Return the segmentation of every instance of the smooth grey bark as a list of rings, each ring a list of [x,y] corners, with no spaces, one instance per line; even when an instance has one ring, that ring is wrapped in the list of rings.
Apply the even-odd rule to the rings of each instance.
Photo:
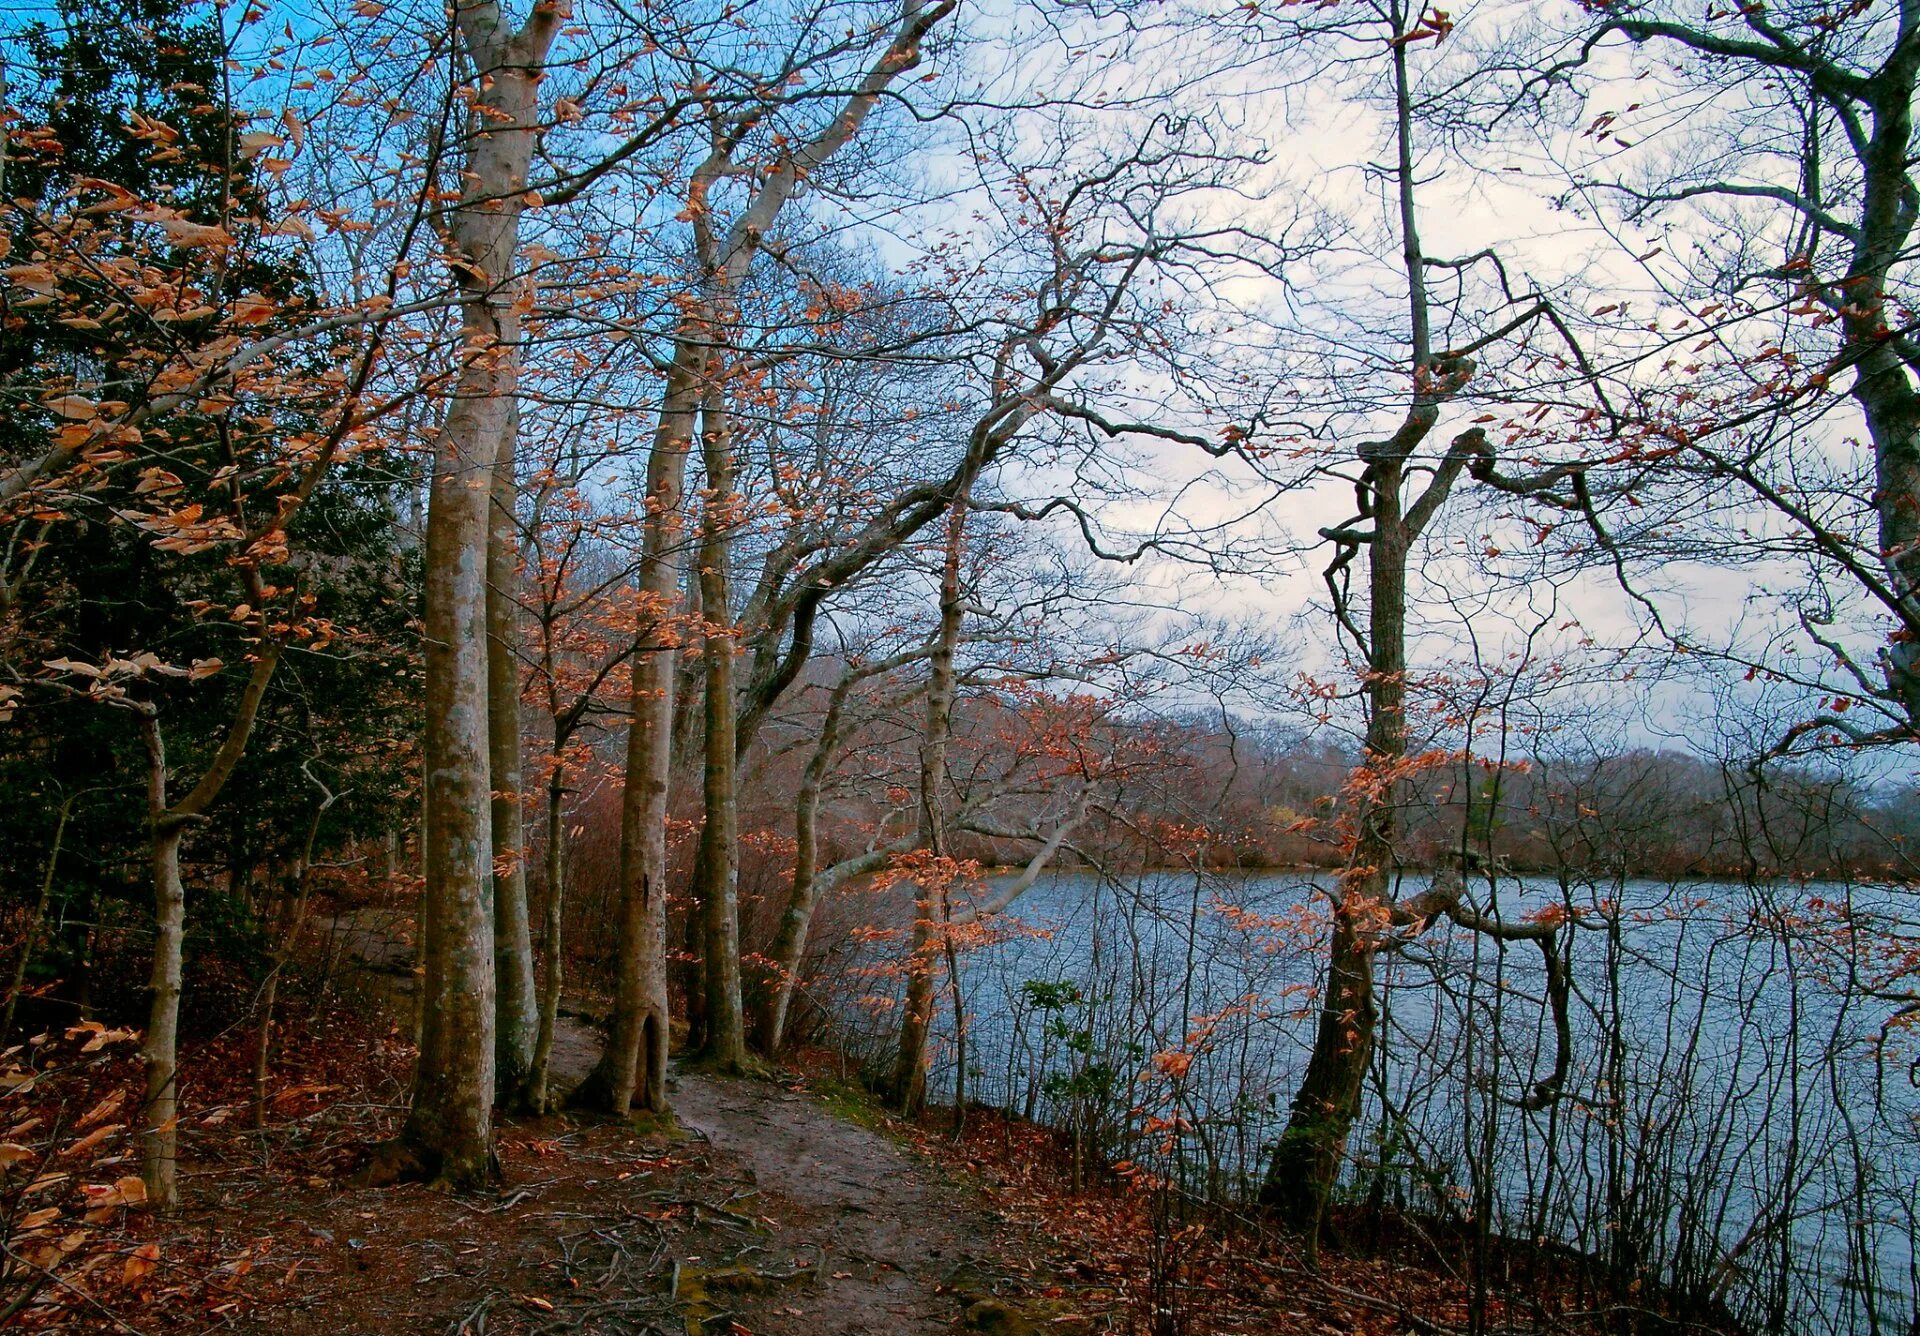
[[[923,36],[956,8],[956,0],[925,8],[919,0],[903,0],[896,29],[887,47],[815,137],[793,145],[765,164],[744,207],[722,234],[715,230],[711,194],[716,183],[738,172],[732,156],[758,116],[716,117],[711,150],[689,179],[687,199],[701,281],[681,317],[647,471],[647,509],[637,585],[644,611],[657,619],[636,644],[622,832],[621,944],[609,1045],[574,1101],[620,1114],[635,1103],[659,1115],[668,1112],[665,1070],[668,1042],[666,920],[666,815],[673,741],[676,635],[664,622],[678,586],[686,471],[695,413],[708,390],[708,354],[729,327],[730,303],[766,238],[792,195],[857,133],[888,86],[918,63]]]
[[[154,957],[149,980],[150,1006],[148,1029],[143,1048],[145,1079],[141,1121],[143,1179],[149,1200],[164,1210],[179,1204],[177,1173],[178,1063],[178,1020],[183,978],[182,948],[185,922],[185,892],[179,864],[179,848],[186,829],[183,823],[163,827],[157,817],[149,851],[150,869],[155,898],[154,920],[155,934]],[[159,807],[165,808],[165,762],[163,750],[151,761],[156,779],[150,781],[150,806],[157,785]],[[158,737],[157,726],[149,737]]]
[[[393,1172],[467,1187],[491,1178],[491,1112],[495,1091],[495,991],[492,892],[493,862],[489,743],[485,570],[487,501],[494,434],[503,427],[507,408],[488,372],[471,397],[463,396],[450,413],[436,459],[427,530],[426,578],[425,888],[421,931],[420,1038],[411,1109],[397,1147]],[[476,445],[487,449],[484,464],[472,453]]]
[[[720,1071],[741,1071],[747,1058],[743,1011],[738,888],[738,834],[734,670],[737,629],[732,621],[730,579],[731,537],[738,515],[734,486],[733,440],[722,385],[709,374],[702,411],[702,449],[708,487],[702,509],[698,577],[703,611],[704,727],[703,792],[705,811],[701,842],[699,891],[704,961],[705,1022],[702,1058]]]
[[[472,69],[474,93],[459,201],[450,214],[449,241],[462,298],[462,363],[451,407],[436,440],[429,496],[425,564],[425,877],[420,1050],[409,1113],[396,1141],[381,1149],[366,1175],[371,1182],[413,1176],[457,1187],[489,1181],[497,1171],[491,1143],[496,1060],[491,749],[487,606],[489,518],[496,462],[513,428],[521,334],[514,258],[539,113],[538,87],[542,64],[560,20],[557,7],[537,6],[519,33],[510,32],[494,0],[457,4],[457,31]]]
[[[139,1133],[142,1175],[149,1201],[162,1210],[178,1205],[178,1026],[181,995],[186,899],[179,861],[180,846],[188,828],[201,821],[243,755],[280,655],[280,643],[263,637],[233,719],[214,758],[195,786],[177,802],[170,801],[167,753],[157,708],[148,703],[134,703],[148,760],[147,805],[149,832],[149,868],[155,899],[155,947],[149,982],[149,1019],[142,1051],[145,1074]],[[264,605],[257,577],[252,577],[249,590]],[[260,612],[261,632],[265,632],[265,611]]]
[[[667,809],[671,775],[677,636],[670,619],[677,600],[686,464],[706,359],[703,342],[687,330],[677,340],[647,469],[647,506],[637,587],[647,624],[636,644],[631,671],[630,718],[622,805],[620,933],[612,1020],[607,1044],[598,1063],[570,1098],[574,1104],[618,1114],[635,1107],[659,1116],[670,1112],[666,1080],[669,1035],[668,966],[665,949],[667,897]]]
[[[526,878],[520,699],[520,531],[516,511],[515,449],[518,435],[517,410],[499,440],[492,470],[487,559],[488,693],[491,829],[494,865],[493,898],[496,993],[496,1102],[511,1109],[527,1106],[538,1022]]]

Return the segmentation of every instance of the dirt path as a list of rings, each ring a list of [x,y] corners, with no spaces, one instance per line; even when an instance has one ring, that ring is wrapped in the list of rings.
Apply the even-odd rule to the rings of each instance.
[[[763,1207],[808,1254],[816,1280],[807,1292],[791,1294],[763,1318],[756,1331],[828,1336],[884,1336],[888,1333],[949,1331],[969,1313],[976,1324],[1000,1319],[987,1296],[1019,1285],[1009,1266],[1006,1230],[915,1153],[799,1094],[770,1082],[685,1075],[675,1093],[675,1112],[685,1126],[743,1165],[767,1200]]]
[[[671,1289],[690,1336],[729,1332],[731,1322],[760,1336],[885,1336],[952,1331],[957,1327],[1007,1333],[1032,1330],[1017,1302],[1002,1301],[1034,1286],[1024,1259],[1035,1250],[924,1157],[856,1118],[860,1106],[830,1107],[799,1083],[677,1072],[671,1083],[676,1116],[689,1135],[705,1145],[716,1196],[707,1215],[725,1228],[694,1236],[659,1258],[659,1274],[632,1282]],[[385,924],[355,914],[335,922],[355,963],[382,976],[391,999],[403,1009],[411,990],[411,948],[391,936]],[[582,1078],[598,1055],[601,1039],[591,1025],[563,1013],[555,1037],[552,1076],[562,1090]]]

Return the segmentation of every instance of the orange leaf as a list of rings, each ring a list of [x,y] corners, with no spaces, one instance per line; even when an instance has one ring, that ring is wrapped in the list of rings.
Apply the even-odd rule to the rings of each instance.
[[[144,1245],[126,1258],[123,1264],[122,1277],[123,1283],[131,1284],[145,1277],[153,1271],[160,1255],[159,1244],[150,1242]]]
[[[60,417],[75,421],[87,421],[97,416],[97,406],[91,401],[79,395],[65,395],[47,402],[46,407]]]
[[[71,1144],[59,1153],[64,1157],[74,1156],[91,1149],[116,1132],[124,1130],[124,1124],[110,1124],[100,1127]]]
[[[75,1125],[76,1129],[88,1127],[106,1118],[124,1101],[127,1091],[123,1087],[106,1096],[81,1117]]]

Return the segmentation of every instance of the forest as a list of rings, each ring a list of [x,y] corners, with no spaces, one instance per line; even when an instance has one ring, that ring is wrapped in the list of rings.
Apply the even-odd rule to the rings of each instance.
[[[26,0],[0,22],[0,1330],[879,1336],[918,1332],[1338,1336],[1915,1336],[1920,1317],[1920,0],[1494,0],[1449,11],[1406,0]]]

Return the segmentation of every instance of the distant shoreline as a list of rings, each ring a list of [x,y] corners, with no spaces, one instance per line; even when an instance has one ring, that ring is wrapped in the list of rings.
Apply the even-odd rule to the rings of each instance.
[[[1799,881],[1806,883],[1850,882],[1875,885],[1912,884],[1912,880],[1891,875],[1890,870],[1842,869],[1801,870],[1761,869],[1753,872],[1728,868],[1672,872],[1632,870],[1624,874],[1626,880],[1661,882],[1672,884],[1725,884],[1752,881],[1764,882]],[[1221,877],[1286,875],[1309,876],[1337,875],[1340,870],[1336,865],[1291,863],[1285,864],[1249,864],[1213,865],[1198,869],[1208,875]],[[1500,869],[1503,878],[1549,879],[1558,875],[1557,869],[1510,866]],[[1190,865],[1158,864],[1127,869],[1127,875],[1190,874],[1197,870]],[[1026,870],[1022,864],[982,864],[981,875],[990,878],[1019,876]],[[1097,874],[1097,869],[1082,863],[1049,867],[1041,876],[1068,874]],[[1420,878],[1432,875],[1436,869],[1429,867],[1407,867],[1398,870],[1402,878]],[[1618,874],[1608,873],[1607,880]]]

